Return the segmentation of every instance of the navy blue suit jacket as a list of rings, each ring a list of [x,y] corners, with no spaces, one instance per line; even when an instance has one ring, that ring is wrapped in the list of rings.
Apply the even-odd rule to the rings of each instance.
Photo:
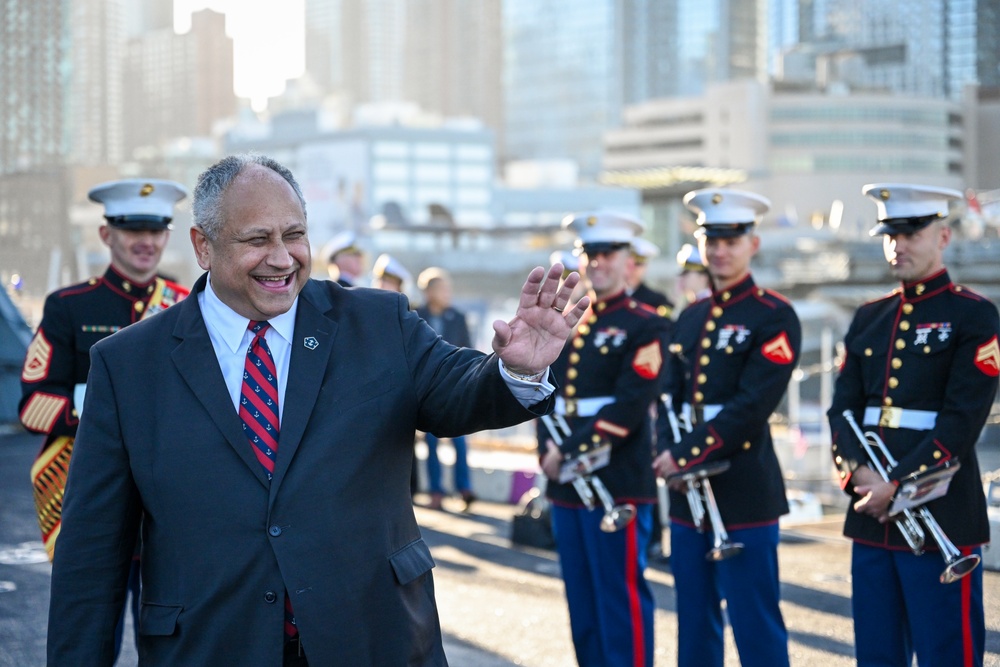
[[[446,344],[394,293],[365,289],[345,290],[332,281],[308,282],[300,294],[276,467],[270,484],[251,451],[224,382],[196,297],[206,284],[204,275],[186,301],[95,344],[88,390],[72,461],[53,569],[48,654],[50,665],[112,665],[114,627],[124,601],[128,566],[141,525],[143,581],[139,645],[140,665],[281,665],[283,645],[283,594],[289,591],[307,658],[315,665],[445,665],[431,574],[433,561],[413,516],[409,485],[414,429],[450,436],[509,425],[535,417],[514,399],[499,373],[496,357]]]

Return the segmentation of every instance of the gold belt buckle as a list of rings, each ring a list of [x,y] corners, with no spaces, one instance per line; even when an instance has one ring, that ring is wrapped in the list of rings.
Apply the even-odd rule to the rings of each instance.
[[[577,399],[565,399],[565,407],[567,416],[575,416],[577,411]]]
[[[900,427],[901,418],[903,412],[902,408],[891,406],[882,406],[879,421],[879,427],[896,429]]]

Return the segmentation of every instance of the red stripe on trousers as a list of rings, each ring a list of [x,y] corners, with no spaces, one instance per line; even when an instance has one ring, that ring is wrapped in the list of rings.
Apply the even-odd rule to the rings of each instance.
[[[645,663],[644,654],[644,630],[640,599],[637,583],[638,577],[638,544],[636,520],[632,520],[627,526],[625,539],[626,549],[625,557],[626,561],[626,585],[628,593],[634,650],[634,667],[643,667]]]
[[[973,644],[971,622],[971,574],[961,578],[962,637],[963,653],[963,665],[969,667],[973,667]],[[961,551],[962,555],[967,555],[971,554],[971,549],[964,547]]]

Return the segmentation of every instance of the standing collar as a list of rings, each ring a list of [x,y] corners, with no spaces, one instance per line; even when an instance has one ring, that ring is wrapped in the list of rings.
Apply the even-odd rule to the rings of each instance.
[[[598,316],[603,313],[616,308],[623,303],[626,299],[630,298],[625,289],[622,289],[621,291],[603,300],[596,300],[592,307],[594,311]]]
[[[145,298],[153,292],[156,275],[148,281],[143,283],[138,283],[127,277],[110,264],[103,277],[104,282],[115,290],[128,296],[137,299]]]
[[[943,268],[938,272],[921,280],[908,283],[904,282],[902,284],[903,297],[904,301],[910,301],[920,299],[929,296],[949,287],[952,284],[946,268]]]
[[[210,272],[207,277],[204,292],[204,300],[200,302],[206,324],[215,330],[234,354],[242,347],[250,320],[236,312],[222,301],[213,290]],[[295,318],[299,300],[297,296],[290,309],[286,312],[268,320],[271,328],[285,341],[290,345],[294,332]]]
[[[740,299],[753,291],[756,286],[751,273],[748,273],[739,283],[727,289],[723,290],[713,291],[712,296],[712,300],[714,304],[724,306]]]

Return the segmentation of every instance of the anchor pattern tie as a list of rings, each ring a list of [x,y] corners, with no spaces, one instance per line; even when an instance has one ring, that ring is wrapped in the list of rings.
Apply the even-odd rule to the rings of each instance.
[[[254,454],[265,470],[268,480],[272,480],[278,445],[279,416],[278,407],[278,386],[277,373],[273,358],[264,336],[270,326],[268,322],[250,321],[248,329],[255,334],[248,349],[245,362],[239,412],[244,432],[250,443]]]
[[[245,362],[239,413],[243,424],[243,430],[251,445],[252,450],[264,469],[268,479],[272,480],[277,453],[279,425],[277,372],[273,357],[264,337],[270,325],[265,321],[250,321],[248,329],[255,334],[248,348]],[[286,641],[294,639],[298,634],[291,602],[286,591],[284,603],[284,633]]]

